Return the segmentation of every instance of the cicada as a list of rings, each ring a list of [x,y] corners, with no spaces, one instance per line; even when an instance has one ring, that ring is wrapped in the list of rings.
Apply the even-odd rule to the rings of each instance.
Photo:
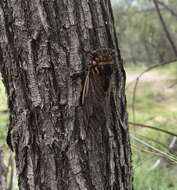
[[[100,76],[101,83],[102,89],[103,87],[104,92],[108,92],[110,88],[111,77],[114,69],[114,50],[109,48],[107,48],[103,47],[105,48],[101,48],[94,50],[91,54],[91,60],[85,79],[82,94],[82,104],[84,104],[84,101],[88,94],[90,80],[94,80],[92,78],[93,75],[97,75]]]

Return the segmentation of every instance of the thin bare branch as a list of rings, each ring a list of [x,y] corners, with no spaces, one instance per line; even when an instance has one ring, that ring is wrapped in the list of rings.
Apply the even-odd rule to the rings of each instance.
[[[136,97],[136,93],[138,86],[139,79],[147,72],[151,70],[160,66],[163,66],[168,64],[173,63],[177,61],[176,57],[175,59],[172,60],[167,62],[155,64],[149,67],[141,73],[140,74],[140,75],[127,86],[126,89],[127,90],[131,83],[132,84],[135,80],[135,84],[133,90],[132,105],[133,118],[133,122],[135,122],[135,107]]]
[[[14,162],[12,153],[11,152],[9,159],[10,175],[9,184],[8,190],[13,190],[13,185],[14,171]]]
[[[177,14],[173,9],[168,6],[163,2],[158,0],[156,0],[159,5],[160,5],[171,13],[171,15],[177,18]]]
[[[134,126],[147,128],[159,131],[165,133],[169,135],[176,136],[177,138],[177,134],[166,130],[165,129],[161,129],[153,126],[142,124],[142,123],[128,122],[128,124]]]
[[[7,110],[1,110],[0,113],[0,115],[9,113],[9,111]]]
[[[161,66],[165,66],[165,65],[177,62],[177,58],[175,58],[166,62],[160,63],[155,64],[150,66],[141,73],[139,75],[135,80],[133,80],[127,85],[126,90],[132,85],[130,84],[132,84],[136,81],[140,79],[145,73],[151,70]]]
[[[140,138],[148,140],[146,141],[155,142],[153,143],[157,144],[162,147],[169,151],[169,147],[165,144],[157,140],[147,136],[141,135],[137,134],[139,135],[136,134],[136,136],[140,137]],[[132,134],[132,133],[131,132],[131,134]]]
[[[156,151],[151,151],[141,148],[138,146],[134,144],[132,146],[137,150],[141,152],[147,153],[152,155],[161,157],[165,158],[169,158],[165,156],[160,154],[161,153],[154,152]]]
[[[157,13],[159,17],[159,19],[163,28],[164,31],[169,42],[176,57],[177,57],[177,48],[174,42],[173,41],[173,40],[168,29],[164,20],[160,11],[159,4],[158,6],[157,0],[153,0]]]

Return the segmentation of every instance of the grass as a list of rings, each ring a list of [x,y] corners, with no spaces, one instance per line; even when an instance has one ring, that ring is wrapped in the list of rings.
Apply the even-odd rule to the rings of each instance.
[[[8,109],[7,102],[7,98],[4,86],[2,82],[1,76],[0,79],[0,146],[3,150],[3,154],[4,162],[5,167],[8,168],[8,164],[10,155],[10,151],[8,147],[7,146],[6,141],[7,131],[7,127],[9,119],[9,114],[2,112]],[[15,175],[14,178],[13,190],[18,190],[17,183],[17,178]],[[10,173],[8,173],[9,179],[10,177]]]
[[[164,163],[160,164],[160,166],[154,169],[152,169],[154,163],[155,164],[157,160],[157,157],[155,160],[154,156],[152,159],[150,156],[144,155],[145,160],[142,160],[142,165],[136,167],[135,165],[134,170],[134,189],[137,190],[142,190],[146,189],[148,190],[152,189],[157,190],[176,190],[177,184],[176,176],[176,172],[170,165],[168,169],[167,170],[167,166]],[[136,165],[136,164],[137,163],[133,164]]]
[[[4,85],[3,84],[1,76],[0,78],[0,98],[1,96],[0,101],[0,111],[8,109],[7,108],[7,97],[5,91]]]
[[[0,77],[0,146],[4,146],[6,144],[5,142],[7,130],[8,116],[8,114],[1,113],[2,111],[7,110],[7,97],[6,95],[4,86],[2,82],[2,80]]]
[[[162,67],[157,68],[157,69],[160,73],[165,74],[167,71],[175,75],[177,75],[177,62],[172,62],[172,63],[165,65]]]
[[[136,94],[135,111],[135,118],[134,119],[132,109],[133,97],[133,84],[126,90],[128,104],[129,120],[132,121],[135,119],[136,122],[145,124],[150,125],[164,129],[177,133],[177,129],[176,125],[177,121],[177,104],[176,97],[177,85],[170,89],[169,86],[176,81],[177,83],[176,72],[177,63],[167,65],[162,68],[158,68],[148,73],[146,73],[155,76],[155,79],[142,80],[139,82]],[[168,159],[161,158],[157,153],[153,153],[152,150],[135,142],[134,140],[131,140],[132,144],[133,152],[134,184],[135,190],[175,190],[177,187],[177,177],[176,173],[177,169],[177,164],[170,162],[170,165]],[[130,127],[130,132],[137,135],[137,136],[153,146],[165,152],[168,152],[168,146],[172,138],[171,136],[150,129],[144,128],[134,127]],[[140,67],[142,68],[136,67],[132,69],[130,65],[130,68],[126,68],[128,78],[132,74],[137,74],[137,76],[146,68]],[[158,159],[161,159],[161,163],[153,170],[150,169]]]
[[[5,142],[7,131],[8,116],[7,114],[1,114],[0,119],[0,146],[4,146],[6,143]]]

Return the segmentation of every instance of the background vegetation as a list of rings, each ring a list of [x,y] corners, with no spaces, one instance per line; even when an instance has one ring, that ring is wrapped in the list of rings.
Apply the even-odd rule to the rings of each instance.
[[[128,105],[129,121],[135,124],[130,126],[131,139],[133,156],[134,180],[135,190],[177,190],[177,141],[175,136],[169,135],[160,131],[142,127],[137,127],[136,123],[142,125],[153,126],[177,134],[177,93],[177,62],[177,58],[162,26],[153,2],[153,0],[113,0],[113,7],[116,31],[118,36],[119,44],[124,61],[127,74],[127,89],[126,89]],[[6,137],[8,120],[7,105],[7,99],[2,81],[0,79],[0,145],[3,151],[5,170],[4,174],[8,180],[6,182],[8,188],[13,190],[17,189],[16,178],[10,176],[15,172],[11,169],[14,167],[11,161],[12,155],[8,149],[6,143]],[[177,44],[177,0],[161,0],[164,6],[158,2],[160,10],[174,44]],[[137,87],[135,79],[145,70],[155,64],[163,64],[170,63],[147,72],[140,78]]]
[[[120,0],[118,1],[113,1],[113,7],[115,20],[116,30],[118,36],[119,44],[123,58],[127,75],[127,87],[126,91],[128,104],[129,122],[152,126],[172,132],[177,134],[177,76],[177,58],[173,48],[170,43],[167,37],[154,5],[154,0]],[[154,130],[147,128],[129,125],[130,130],[133,156],[134,182],[135,190],[173,190],[177,189],[177,143],[176,137]],[[177,44],[177,0],[156,0],[170,36],[174,44]],[[138,85],[137,87],[135,79],[144,71],[154,65],[166,64],[164,63],[171,63],[164,66],[158,67],[147,72],[137,80]]]

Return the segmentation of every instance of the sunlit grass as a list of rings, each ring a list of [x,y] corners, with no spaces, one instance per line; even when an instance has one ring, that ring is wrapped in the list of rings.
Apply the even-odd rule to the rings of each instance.
[[[133,92],[134,84],[129,87],[126,92],[127,96],[128,107],[129,117],[129,121],[133,121],[135,119],[136,122],[157,127],[163,129],[176,133],[177,133],[177,104],[176,97],[177,87],[169,88],[169,86],[177,80],[176,69],[177,65],[173,64],[160,68],[159,68],[154,71],[161,77],[147,81],[145,80],[139,81],[134,104],[135,111],[134,114],[132,109],[133,99]],[[177,186],[177,177],[176,173],[177,169],[177,165],[164,158],[157,154],[152,152],[149,148],[140,146],[141,145],[137,143],[131,139],[132,143],[133,157],[134,179],[134,190],[145,190],[143,189],[151,190],[153,189],[158,190],[175,190]],[[160,150],[165,152],[169,152],[169,144],[173,138],[166,134],[151,129],[138,127],[134,127],[130,126],[130,132],[136,135],[148,143]],[[128,74],[132,73],[138,75],[147,68],[140,67],[142,68],[136,67],[132,69],[131,66],[127,68]],[[159,158],[161,162],[153,171],[151,168]],[[142,152],[142,149],[146,150],[147,152]],[[177,153],[173,152],[175,157]]]
[[[2,79],[0,75],[0,111],[8,109],[7,108],[7,97],[5,92],[5,88],[2,82]]]
[[[3,145],[5,145],[5,141],[7,130],[8,116],[9,115],[2,112],[6,110],[7,110],[7,97],[6,95],[4,86],[2,82],[2,80],[0,77],[0,143],[1,147]]]
[[[0,146],[7,144],[5,142],[7,131],[8,116],[7,114],[1,114],[0,117]]]
[[[159,166],[154,169],[151,169],[153,165],[154,165],[158,158],[150,156],[144,153],[141,165],[136,167],[136,161],[134,164],[134,189],[137,190],[142,190],[146,189],[148,190],[152,189],[157,190],[176,190],[177,184],[176,176],[176,172],[172,165],[167,167],[165,164],[166,163],[161,163]]]
[[[177,76],[177,62],[172,62],[172,63],[165,65],[161,67],[158,67],[157,69],[160,73],[165,74],[167,71]]]

